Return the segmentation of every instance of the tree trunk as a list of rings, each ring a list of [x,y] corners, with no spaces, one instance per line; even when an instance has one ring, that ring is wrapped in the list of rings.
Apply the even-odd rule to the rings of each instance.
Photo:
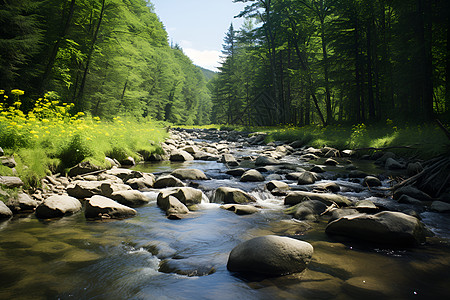
[[[328,60],[327,43],[325,34],[324,21],[324,16],[322,16],[321,18],[320,16],[321,28],[321,37],[322,47],[323,59],[324,77],[325,81],[326,101],[326,106],[327,124],[329,124],[333,123],[333,116],[332,112],[331,95],[329,81],[329,64]]]
[[[369,119],[373,121],[375,118],[375,105],[374,101],[373,80],[373,73],[372,69],[373,53],[372,42],[373,32],[372,34],[373,26],[373,13],[370,21],[368,22],[367,27],[367,62],[368,90],[368,105]],[[373,12],[373,7],[372,10]]]
[[[450,113],[450,12],[447,11],[447,22],[446,20],[447,26],[447,30],[446,28],[447,33],[446,50],[447,50],[446,57],[446,62],[445,83],[446,81],[445,88],[446,86],[445,95],[445,100],[446,98],[445,104],[446,112]],[[450,6],[448,3],[447,6],[450,10]]]

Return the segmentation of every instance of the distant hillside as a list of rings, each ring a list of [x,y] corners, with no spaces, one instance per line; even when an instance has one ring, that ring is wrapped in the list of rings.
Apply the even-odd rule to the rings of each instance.
[[[197,66],[202,72],[207,80],[208,81],[212,79],[217,73],[213,71],[203,68],[199,66]]]

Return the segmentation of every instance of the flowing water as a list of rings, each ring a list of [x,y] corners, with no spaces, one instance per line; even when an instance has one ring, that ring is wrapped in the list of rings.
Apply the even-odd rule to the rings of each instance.
[[[181,164],[162,163],[138,166],[146,172],[162,173],[181,167],[202,169],[213,179],[199,183],[199,187],[210,197],[213,190],[220,186],[238,187],[252,193],[258,200],[260,212],[247,216],[238,216],[231,212],[221,209],[219,204],[205,202],[187,219],[169,221],[156,204],[156,191],[146,194],[155,200],[137,209],[138,216],[127,220],[97,222],[86,221],[82,213],[51,221],[38,220],[32,215],[0,222],[0,299],[363,299],[443,299],[450,294],[450,224],[448,216],[427,212],[422,214],[423,220],[438,236],[428,239],[426,244],[413,248],[397,248],[359,243],[350,240],[327,236],[324,232],[327,222],[309,223],[294,220],[284,214],[283,200],[273,196],[263,189],[264,183],[242,183],[224,174],[226,167],[221,163],[195,161]],[[290,236],[312,243],[315,250],[313,259],[305,272],[272,278],[242,275],[229,272],[226,267],[229,252],[239,243],[250,238],[270,234]],[[385,205],[393,205],[391,201],[371,195],[367,190],[353,190],[351,182],[340,180],[339,184],[350,187],[345,194],[353,199],[367,198]]]

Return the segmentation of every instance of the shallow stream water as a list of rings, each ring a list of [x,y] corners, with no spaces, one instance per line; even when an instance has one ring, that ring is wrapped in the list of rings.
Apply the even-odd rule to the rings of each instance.
[[[214,179],[197,183],[207,196],[211,197],[213,190],[220,186],[238,187],[252,193],[258,199],[259,213],[247,216],[240,216],[220,208],[220,204],[202,203],[189,219],[168,220],[164,212],[157,207],[155,200],[137,210],[138,216],[130,219],[105,222],[86,221],[82,213],[51,221],[38,220],[32,215],[0,222],[0,299],[443,299],[450,295],[450,222],[448,216],[428,212],[422,213],[423,221],[438,235],[428,239],[426,244],[412,248],[398,248],[360,243],[342,238],[330,237],[325,234],[326,220],[316,223],[308,223],[295,220],[283,213],[283,198],[274,197],[264,189],[264,183],[242,183],[224,174],[226,167],[218,162],[195,161],[181,164],[164,163],[141,165],[136,168],[146,172],[163,173],[180,167],[198,168]],[[270,278],[229,273],[226,267],[229,252],[239,243],[254,237],[269,234],[288,236],[310,242],[315,249],[312,261],[304,273]],[[343,192],[352,199],[369,198],[386,206],[394,205],[392,200],[374,197],[368,190]],[[147,192],[148,197],[156,199],[156,192]],[[351,182],[343,181],[337,183],[352,186]]]

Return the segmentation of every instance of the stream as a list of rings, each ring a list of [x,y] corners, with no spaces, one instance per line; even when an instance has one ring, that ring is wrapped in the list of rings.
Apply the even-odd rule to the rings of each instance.
[[[283,197],[274,196],[264,188],[265,182],[242,183],[238,178],[224,174],[228,167],[216,161],[195,161],[179,163],[164,162],[140,164],[133,169],[160,175],[178,168],[194,168],[202,170],[212,180],[195,182],[210,200],[214,190],[221,186],[236,187],[248,192],[257,199],[257,206],[261,208],[257,214],[241,216],[220,208],[220,204],[204,202],[187,219],[169,220],[156,203],[157,191],[145,192],[152,200],[148,205],[137,208],[138,216],[129,219],[110,221],[87,221],[82,213],[55,220],[39,220],[33,215],[16,217],[0,223],[0,299],[364,299],[443,299],[450,295],[450,215],[425,211],[421,213],[422,221],[436,235],[428,238],[424,245],[408,248],[375,245],[327,235],[325,231],[327,219],[316,222],[297,221],[284,213]],[[229,253],[238,244],[251,238],[271,234],[294,237],[311,243],[314,248],[313,259],[303,273],[268,278],[254,275],[243,275],[230,272],[226,267]],[[358,184],[342,178],[330,176],[318,183],[334,181],[344,188],[340,193],[353,200],[366,199],[390,209],[402,209],[402,205],[389,198],[383,198]],[[243,158],[263,151],[266,146],[250,146],[230,149],[236,158]],[[281,160],[306,168],[311,165],[289,154]],[[353,161],[362,170],[381,173],[368,161]],[[342,167],[326,169],[331,175],[346,171]],[[243,160],[241,167],[252,167],[251,160]],[[282,179],[294,188],[297,182]],[[383,182],[384,188],[389,186],[387,177]]]

